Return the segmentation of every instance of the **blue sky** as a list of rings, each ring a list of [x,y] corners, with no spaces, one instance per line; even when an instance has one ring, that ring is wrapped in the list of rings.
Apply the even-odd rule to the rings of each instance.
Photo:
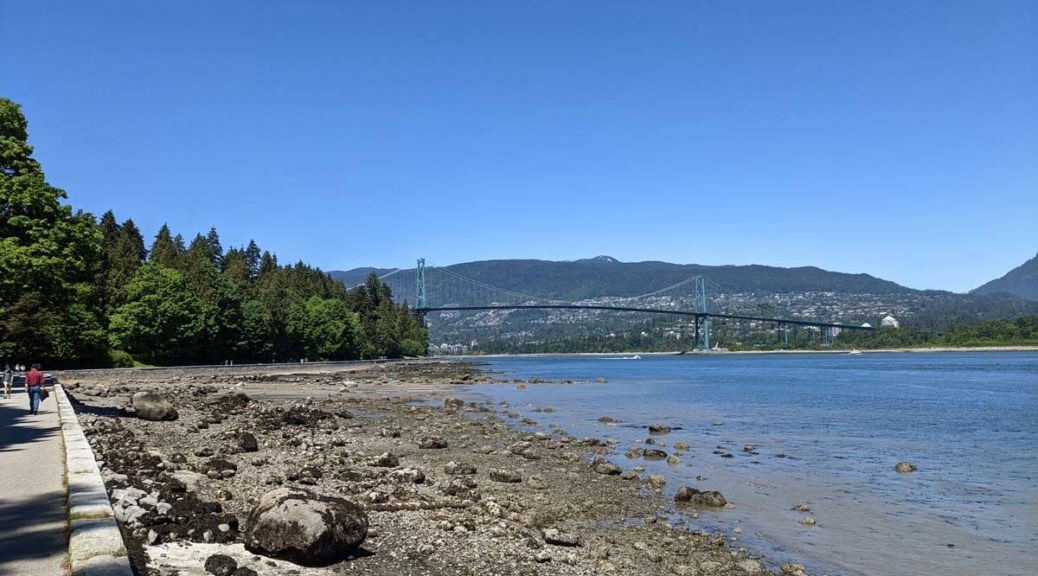
[[[576,259],[605,253],[623,260],[664,260],[684,263],[798,265],[872,274],[914,287],[965,291],[1007,271],[1038,252],[1038,4],[1032,1],[726,2],[649,1],[289,2],[266,1],[68,2],[0,2],[0,94],[20,102],[30,120],[31,140],[51,182],[68,190],[73,205],[98,214],[110,208],[152,236],[164,221],[187,237],[216,225],[226,246],[255,240],[287,261],[302,259],[327,269],[408,266],[420,255],[437,264],[492,258]]]

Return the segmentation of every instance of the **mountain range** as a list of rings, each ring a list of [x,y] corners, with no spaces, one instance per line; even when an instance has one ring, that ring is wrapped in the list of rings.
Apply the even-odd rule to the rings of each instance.
[[[700,274],[709,280],[709,310],[725,313],[877,325],[888,313],[913,327],[942,331],[953,325],[1014,318],[1038,313],[1038,256],[999,279],[966,294],[935,290],[917,290],[867,274],[852,274],[807,267],[786,268],[760,265],[712,266],[651,261],[623,263],[607,255],[572,261],[551,261],[527,259],[478,261],[451,265],[439,271],[430,265],[426,275],[431,304],[445,304],[439,298],[454,298],[453,304],[474,305],[490,303],[459,296],[443,297],[460,275],[486,286],[547,300],[598,302],[656,292]],[[477,340],[485,344],[504,341],[514,343],[563,338],[594,338],[638,330],[642,322],[655,321],[655,332],[663,334],[682,330],[667,323],[672,319],[562,311],[544,312],[512,310],[489,313],[439,313],[429,316],[432,339],[454,346]],[[372,272],[386,279],[396,299],[416,302],[415,271],[367,267],[329,273],[347,286],[360,285]],[[691,283],[658,297],[656,304],[689,309],[693,306]],[[490,296],[496,302],[503,302],[500,292]],[[503,344],[501,349],[516,349],[512,344]]]
[[[954,294],[946,291],[918,290],[862,273],[854,274],[830,271],[811,266],[787,268],[759,265],[734,265],[712,266],[693,264],[676,264],[658,261],[622,262],[608,255],[572,261],[554,261],[523,259],[475,261],[447,266],[447,270],[502,289],[561,300],[579,300],[606,296],[623,297],[655,291],[695,275],[703,275],[725,292],[761,294],[785,294],[803,292],[824,292],[883,295],[898,294]],[[1002,277],[988,282],[968,293],[977,296],[1000,295],[1038,302],[1038,254]],[[345,271],[332,271],[329,275],[349,286],[360,284],[372,271],[381,277],[396,269],[363,267]]]
[[[577,300],[607,296],[626,297],[658,290],[696,275],[703,275],[726,292],[741,293],[790,293],[814,291],[826,292],[882,294],[913,293],[918,291],[866,274],[851,274],[827,271],[816,267],[783,268],[759,265],[733,266],[709,266],[694,264],[677,264],[655,261],[624,263],[607,255],[573,261],[551,261],[527,259],[478,261],[451,265],[447,269],[468,278],[506,290],[531,294],[550,299]],[[346,271],[331,271],[331,277],[349,286],[361,283],[372,272],[382,276],[394,270],[365,267]]]

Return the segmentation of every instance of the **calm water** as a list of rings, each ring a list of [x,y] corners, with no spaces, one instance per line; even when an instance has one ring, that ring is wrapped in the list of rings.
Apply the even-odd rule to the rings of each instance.
[[[741,526],[740,543],[775,560],[796,560],[822,573],[894,575],[1038,575],[1038,353],[936,353],[841,355],[661,356],[630,360],[578,357],[505,358],[492,360],[489,367],[510,378],[574,379],[579,385],[532,385],[523,391],[512,386],[480,385],[472,392],[496,401],[507,400],[522,413],[545,425],[554,423],[577,436],[591,435],[619,440],[614,460],[626,469],[644,463],[650,472],[666,473],[670,492],[683,485],[720,490],[737,508],[701,515],[695,526],[730,531]],[[676,466],[625,459],[626,448],[644,443],[649,423],[664,423],[680,429],[657,439],[665,444],[687,442],[692,447]],[[805,527],[793,505],[807,503],[818,526]],[[896,474],[892,467],[902,459],[917,464],[919,472]],[[720,445],[735,457],[727,460],[711,452]],[[613,427],[598,422],[601,415],[621,421]],[[742,452],[744,444],[756,444],[758,455]],[[533,412],[549,405],[554,413]],[[607,384],[593,383],[596,377],[608,378]]]

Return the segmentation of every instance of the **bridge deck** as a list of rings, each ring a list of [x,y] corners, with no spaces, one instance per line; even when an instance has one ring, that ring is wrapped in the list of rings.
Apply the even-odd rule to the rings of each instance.
[[[682,310],[600,305],[558,304],[533,304],[529,305],[473,306],[446,306],[417,308],[418,312],[457,311],[472,311],[524,309],[571,309],[602,310],[677,315],[702,318],[710,318],[755,321],[779,324],[799,325],[854,330],[871,330],[871,327],[806,320],[798,320],[737,315],[708,313]]]

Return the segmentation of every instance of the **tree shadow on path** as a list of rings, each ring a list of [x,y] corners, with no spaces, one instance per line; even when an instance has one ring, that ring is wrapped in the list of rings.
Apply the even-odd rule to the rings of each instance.
[[[60,431],[53,405],[41,407],[45,412],[37,416],[29,415],[28,398],[23,394],[11,396],[13,401],[0,404],[0,511],[0,576],[12,575],[29,576],[35,572],[26,572],[28,563],[54,558],[59,563],[63,560],[67,546],[66,526],[67,512],[67,495],[60,478],[42,478],[41,474],[61,474],[65,467],[60,448],[54,446],[38,447],[37,443],[50,442]],[[59,488],[42,492],[36,489],[42,482],[48,485],[58,484]],[[33,421],[47,421],[47,425],[32,426]],[[41,462],[44,455],[56,461]]]

